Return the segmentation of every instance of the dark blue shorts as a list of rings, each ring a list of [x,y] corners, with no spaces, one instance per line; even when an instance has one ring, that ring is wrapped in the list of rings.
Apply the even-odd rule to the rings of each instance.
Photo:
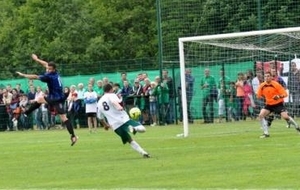
[[[49,106],[50,107],[54,108],[57,112],[59,114],[64,114],[66,113],[64,109],[64,106],[63,106],[65,102],[65,100],[61,99],[52,99],[48,97],[44,97],[45,100]]]

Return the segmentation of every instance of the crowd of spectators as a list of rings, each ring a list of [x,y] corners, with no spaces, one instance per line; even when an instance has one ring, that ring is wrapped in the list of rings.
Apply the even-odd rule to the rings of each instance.
[[[97,112],[97,102],[103,94],[103,87],[107,82],[113,85],[115,93],[122,99],[122,103],[128,112],[133,107],[137,107],[142,111],[142,115],[139,120],[142,124],[154,126],[159,125],[174,124],[174,103],[169,101],[174,99],[173,79],[168,76],[168,71],[164,69],[162,80],[158,75],[152,81],[145,72],[137,75],[135,79],[128,79],[126,73],[121,73],[121,78],[119,82],[111,81],[106,77],[101,80],[96,80],[92,77],[85,83],[74,84],[64,87],[64,91],[66,99],[64,106],[69,118],[75,127],[80,128],[81,124],[89,128],[89,132],[95,132],[99,124],[95,113]],[[34,85],[33,81],[29,81],[29,85],[23,89],[20,84],[16,84],[14,87],[10,84],[0,90],[0,104],[5,107],[5,113],[0,113],[3,118],[7,118],[6,123],[6,130],[20,130],[37,129],[42,130],[49,129],[59,123],[56,111],[44,104],[43,104],[29,117],[25,117],[23,113],[39,96],[48,94],[47,89],[43,89],[39,86]],[[4,114],[8,117],[3,117]]]
[[[66,99],[64,107],[72,124],[78,128],[81,126],[88,127],[90,132],[96,131],[99,126],[96,115],[97,110],[97,102],[103,94],[103,86],[107,83],[112,83],[115,92],[122,101],[124,108],[128,111],[133,107],[137,107],[143,112],[139,120],[142,124],[152,126],[173,124],[175,120],[176,101],[178,103],[179,121],[183,119],[181,100],[181,86],[180,82],[176,87],[174,81],[169,75],[168,70],[162,70],[162,78],[157,76],[151,80],[146,73],[140,73],[133,79],[128,79],[126,73],[121,73],[120,81],[112,81],[106,77],[101,80],[90,79],[84,83],[73,84],[64,88]],[[201,76],[199,87],[195,90],[200,90],[201,94],[200,105],[202,109],[202,116],[204,123],[212,123],[215,121],[214,108],[218,105],[218,122],[227,121],[237,121],[244,120],[248,117],[252,119],[256,118],[260,110],[264,104],[264,101],[256,98],[256,92],[260,83],[264,81],[263,74],[264,70],[258,68],[254,74],[252,70],[238,73],[235,77],[230,77],[226,75],[223,69],[220,70],[219,78],[210,75],[210,69],[206,67],[202,78]],[[59,122],[56,116],[56,111],[44,104],[28,118],[23,115],[24,110],[39,96],[43,94],[47,95],[47,89],[43,89],[39,86],[35,86],[31,80],[28,86],[23,89],[19,83],[14,86],[8,85],[4,88],[0,89],[0,104],[5,107],[5,113],[7,116],[7,130],[46,129],[53,127]],[[274,79],[290,92],[289,101],[293,102],[290,111],[290,116],[300,115],[299,111],[300,101],[300,72],[297,67],[296,63],[292,62],[290,71],[287,75],[288,81],[287,85],[281,75],[280,70],[276,68],[275,64],[270,64],[269,70],[270,70]],[[188,122],[193,123],[195,117],[201,117],[193,115],[191,108],[191,103],[195,93],[194,85],[195,79],[192,75],[192,69],[186,69],[185,73]],[[2,118],[4,113],[0,113]]]

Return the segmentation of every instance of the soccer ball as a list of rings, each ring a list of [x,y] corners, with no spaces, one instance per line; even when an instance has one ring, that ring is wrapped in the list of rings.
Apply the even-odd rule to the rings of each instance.
[[[135,107],[131,109],[130,108],[129,114],[130,118],[134,120],[138,120],[141,115],[141,110],[139,108]]]

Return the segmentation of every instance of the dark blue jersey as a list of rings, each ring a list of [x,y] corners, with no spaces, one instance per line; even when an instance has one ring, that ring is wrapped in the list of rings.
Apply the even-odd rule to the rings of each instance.
[[[49,92],[48,97],[49,99],[58,100],[64,100],[65,98],[65,96],[63,92],[63,86],[61,81],[60,76],[57,72],[47,72],[42,75],[39,75],[39,80],[41,80],[43,82],[47,83],[48,88]]]

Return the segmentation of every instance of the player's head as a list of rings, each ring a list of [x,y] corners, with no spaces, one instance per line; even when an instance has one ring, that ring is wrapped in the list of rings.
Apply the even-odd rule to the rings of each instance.
[[[56,70],[56,64],[53,62],[49,62],[47,67],[47,71],[50,72],[55,72]]]
[[[109,83],[108,83],[104,85],[103,88],[103,89],[105,93],[109,93],[113,92],[113,86]]]
[[[273,77],[271,72],[269,71],[265,73],[264,76],[266,82],[268,82],[272,81]]]

